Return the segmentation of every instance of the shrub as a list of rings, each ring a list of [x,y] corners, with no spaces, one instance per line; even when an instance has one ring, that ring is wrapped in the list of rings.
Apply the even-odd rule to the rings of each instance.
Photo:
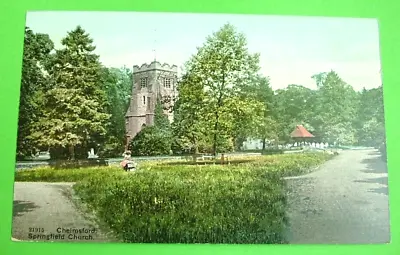
[[[98,158],[96,159],[91,159],[71,160],[51,160],[49,163],[50,167],[52,167],[56,169],[70,169],[83,168],[101,166],[108,166],[108,162],[104,159],[100,159]]]
[[[123,154],[124,150],[124,144],[117,140],[116,138],[112,137],[100,148],[97,154],[99,157],[106,158],[120,157]]]
[[[51,159],[55,159],[53,160],[59,159],[63,159],[65,160],[70,158],[71,157],[70,152],[68,147],[53,147],[49,149]],[[90,148],[86,146],[84,146],[78,145],[74,147],[74,155],[76,159],[86,159],[88,155],[88,150],[89,152]]]
[[[154,126],[150,126],[148,127],[144,127],[132,140],[129,145],[129,149],[132,151],[132,155],[139,156],[147,156],[166,155],[170,154],[172,139],[168,133],[161,130]]]
[[[275,155],[258,157],[254,157],[251,162],[231,166],[221,165],[193,166],[171,165],[164,162],[152,163],[142,166],[141,170],[131,173],[107,175],[93,175],[76,184],[74,188],[78,195],[93,209],[97,212],[99,217],[126,242],[141,243],[281,243],[285,242],[282,232],[286,224],[285,208],[286,204],[285,183],[281,177],[305,172],[333,156],[321,153],[305,153],[303,154]]]

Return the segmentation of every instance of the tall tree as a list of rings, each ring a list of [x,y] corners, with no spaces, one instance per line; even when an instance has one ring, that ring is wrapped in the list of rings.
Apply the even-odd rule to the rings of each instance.
[[[311,77],[311,78],[315,80],[317,87],[319,88],[324,85],[323,84],[327,77],[328,72],[323,72],[316,74]]]
[[[225,24],[221,29],[206,38],[206,41],[202,47],[198,48],[198,52],[187,62],[186,69],[193,75],[197,76],[199,81],[202,85],[206,94],[205,101],[207,112],[207,117],[210,125],[209,129],[212,134],[213,148],[213,155],[217,154],[218,137],[221,136],[231,135],[234,125],[232,118],[233,112],[229,109],[236,109],[240,110],[244,107],[232,107],[240,97],[240,92],[253,81],[253,78],[259,70],[259,54],[249,54],[247,47],[247,42],[244,34],[237,32],[235,28],[230,24]],[[246,102],[239,101],[243,106]]]
[[[101,65],[99,61],[99,57],[94,53],[95,47],[88,33],[79,26],[69,33],[61,42],[64,48],[56,51],[49,73],[54,84],[53,87],[44,94],[44,114],[37,125],[36,131],[33,135],[41,144],[50,147],[52,157],[61,157],[71,159],[87,157],[88,148],[97,144],[99,138],[104,137],[106,132],[105,123],[109,118],[109,114],[105,113],[105,107],[106,97],[101,85]]]
[[[183,76],[177,84],[178,98],[174,106],[174,120],[172,124],[173,133],[175,138],[174,143],[174,150],[178,152],[187,151],[191,151],[196,154],[199,153],[199,143],[205,136],[207,128],[205,120],[205,96],[204,85],[198,77],[192,73],[183,75]]]
[[[383,97],[383,93],[382,86],[368,90],[364,88],[359,95],[360,97],[360,102],[355,125],[357,132],[358,143],[361,145],[378,147],[384,143],[385,137],[384,109]]]
[[[357,115],[356,111],[358,107],[358,99],[357,94],[352,87],[343,81],[336,72],[330,71],[322,82],[318,90],[316,99],[313,126],[315,126],[317,134],[326,142],[330,143],[349,144],[354,144],[356,141],[354,126],[354,121]]]
[[[277,118],[276,103],[274,99],[274,92],[270,85],[269,78],[259,75],[255,77],[254,81],[247,86],[242,90],[244,96],[241,100],[247,102],[252,99],[258,101],[258,106],[249,107],[249,112],[245,115],[257,121],[248,121],[242,118],[241,114],[235,114],[236,121],[235,121],[238,137],[236,140],[236,145],[237,149],[241,147],[243,142],[249,138],[257,138],[262,140],[263,144],[263,150],[265,150],[267,140],[277,139],[277,127],[276,116]],[[253,117],[257,115],[257,119]]]
[[[25,29],[23,61],[20,93],[18,127],[17,150],[17,157],[21,158],[23,157],[32,155],[36,151],[38,144],[33,140],[28,138],[32,134],[33,123],[37,122],[41,112],[41,95],[48,86],[48,80],[44,69],[44,65],[48,60],[50,52],[54,49],[54,45],[47,34],[41,34],[35,33],[27,27]]]
[[[107,135],[101,145],[99,154],[104,157],[115,157],[121,155],[124,149],[125,141],[125,114],[129,106],[129,101],[132,88],[132,72],[128,69],[124,67],[122,68],[110,68],[102,67],[102,79],[103,89],[106,95],[106,112],[111,116],[106,127],[107,131]]]
[[[275,99],[276,105],[275,104],[276,117],[279,127],[279,138],[283,141],[290,142],[290,134],[297,125],[302,125],[306,127],[310,132],[314,132],[314,128],[311,123],[314,115],[313,112],[315,106],[314,91],[310,89],[300,85],[295,85],[293,84],[284,89],[280,89],[276,91]]]

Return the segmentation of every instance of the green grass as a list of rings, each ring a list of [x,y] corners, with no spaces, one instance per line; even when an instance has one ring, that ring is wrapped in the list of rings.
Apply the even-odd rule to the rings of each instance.
[[[61,170],[42,168],[17,172],[15,181],[77,182],[74,186],[75,193],[80,197],[82,202],[124,242],[141,243],[286,243],[283,233],[286,222],[286,193],[285,182],[282,177],[303,174],[320,165],[333,156],[323,153],[301,153],[261,156],[237,157],[231,159],[231,165],[209,164],[189,164],[183,160],[170,160],[141,162],[137,171],[127,173],[118,167],[104,167]]]
[[[99,175],[107,177],[116,174],[121,174],[122,171],[120,167],[95,167],[75,169],[57,169],[49,167],[39,167],[32,169],[17,171],[15,175],[15,181],[20,182],[76,182],[81,181],[91,176],[95,175]]]
[[[323,162],[331,157],[330,155],[321,153],[302,153],[300,154],[285,154],[261,156],[243,156],[230,158],[230,165],[224,165],[221,167],[235,169],[236,167],[247,168],[264,165],[267,166],[274,166],[268,171],[278,171],[284,176],[289,176],[302,174],[307,172],[313,167]],[[122,175],[127,174],[117,165],[111,166],[94,167],[71,169],[58,169],[50,167],[39,167],[31,169],[17,171],[15,175],[15,181],[22,182],[76,182],[81,181],[95,175],[105,176]],[[195,162],[182,160],[159,160],[157,161],[146,161],[140,162],[139,167],[141,170],[182,171],[192,170],[197,171],[201,165],[208,168],[212,168],[214,163],[219,167],[219,161],[200,161]],[[288,166],[287,160],[292,160],[293,164]]]

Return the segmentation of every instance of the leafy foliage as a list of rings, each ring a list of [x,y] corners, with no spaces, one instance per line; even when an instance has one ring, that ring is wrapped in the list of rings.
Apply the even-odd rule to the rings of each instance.
[[[154,126],[146,126],[132,139],[130,145],[129,143],[129,148],[134,156],[146,156],[167,155],[170,153],[171,147],[171,141],[170,137],[156,127]]]
[[[38,143],[44,146],[51,147],[53,153],[52,156],[61,157],[67,155],[67,158],[73,159],[76,157],[86,157],[89,145],[98,143],[96,136],[104,136],[106,133],[105,124],[109,117],[105,110],[105,94],[101,87],[99,81],[101,77],[101,66],[98,59],[98,56],[92,53],[95,49],[89,36],[79,25],[75,30],[71,31],[62,41],[63,49],[57,50],[52,62],[52,68],[48,70],[53,83],[52,88],[46,91],[43,97],[43,115],[39,120],[36,126],[36,129],[32,136]],[[78,146],[82,149],[76,154],[74,149]]]
[[[205,42],[186,63],[184,71],[177,84],[178,97],[172,108],[175,120],[171,124],[163,114],[166,110],[163,102],[159,102],[155,114],[155,127],[148,129],[134,139],[130,146],[139,155],[151,155],[168,154],[171,148],[174,153],[209,153],[228,152],[242,149],[243,142],[250,138],[261,139],[265,151],[271,146],[293,142],[289,135],[298,124],[302,125],[316,137],[312,141],[334,143],[344,145],[361,145],[381,148],[385,143],[383,96],[382,87],[357,92],[333,71],[318,73],[312,76],[316,83],[316,89],[307,88],[299,84],[292,84],[283,89],[272,90],[269,78],[259,73],[259,55],[250,53],[247,47],[246,37],[230,24],[226,24],[206,38]],[[17,157],[23,158],[42,150],[49,150],[52,157],[61,159],[86,158],[88,150],[93,147],[101,157],[115,157],[121,154],[125,146],[125,114],[128,108],[132,87],[132,71],[126,68],[110,68],[102,66],[96,53],[93,40],[81,27],[77,27],[62,40],[63,49],[53,50],[54,46],[48,35],[35,33],[26,27],[20,101],[17,152]],[[154,147],[154,141],[163,148]]]
[[[178,83],[177,88],[179,97],[174,106],[174,121],[172,125],[172,129],[174,137],[173,146],[174,153],[190,152],[199,153],[199,145],[206,135],[206,131],[207,129],[205,115],[206,110],[205,103],[206,94],[204,90],[204,86],[201,82],[200,78],[192,74],[185,74]]]
[[[201,121],[199,125],[196,125],[195,130],[188,131],[193,135],[188,139],[193,144],[197,144],[199,138],[203,138],[203,142],[212,137],[213,154],[217,153],[219,137],[228,137],[234,135],[237,130],[244,131],[243,127],[238,127],[238,123],[233,117],[239,116],[251,122],[256,117],[255,110],[259,108],[257,102],[241,100],[244,95],[243,91],[249,86],[259,69],[259,55],[248,53],[246,39],[244,35],[237,32],[232,25],[226,24],[211,36],[207,37],[203,46],[199,48],[197,54],[192,57],[186,64],[186,69],[185,80],[179,86],[186,86],[189,84],[194,84],[194,91],[178,95],[183,102],[189,101],[192,106],[195,101],[203,103],[197,107],[189,107],[184,102],[179,105],[184,108],[186,112],[196,116],[196,121]],[[191,96],[196,92],[199,96]],[[207,133],[201,132],[207,129]],[[197,111],[196,115],[193,111]],[[199,106],[203,108],[198,109]]]
[[[157,100],[155,110],[154,121],[154,125],[144,127],[131,141],[129,145],[132,155],[143,156],[147,156],[166,155],[170,154],[171,150],[172,138],[170,123],[167,116],[164,112],[163,106],[160,100]]]
[[[44,69],[44,66],[48,60],[51,51],[53,50],[54,45],[47,34],[37,34],[27,27],[25,29],[24,47],[22,73],[21,82],[18,127],[17,150],[17,156],[19,157],[29,156],[35,153],[37,149],[40,149],[39,145],[35,139],[29,139],[29,136],[32,132],[34,123],[37,122],[41,114],[42,96],[45,90],[48,86],[49,80]]]
[[[280,132],[279,133],[279,138],[284,141],[290,141],[290,135],[296,125],[302,125],[308,128],[310,132],[314,131],[312,126],[309,123],[314,116],[313,113],[313,108],[315,107],[314,96],[314,91],[301,85],[297,85],[291,84],[287,88],[278,90],[276,92],[276,110],[278,113],[277,118],[279,125]]]
[[[367,146],[373,146],[378,148],[382,147],[385,142],[384,110],[383,105],[383,90],[381,85],[380,87],[367,90],[365,89],[359,94],[360,98],[360,105],[358,111],[358,117],[355,123],[357,130],[358,143]]]
[[[128,69],[124,67],[119,69],[115,68],[110,68],[102,67],[102,84],[106,97],[106,112],[111,115],[106,127],[107,131],[107,136],[105,137],[103,142],[100,146],[98,155],[105,157],[113,157],[121,155],[123,152],[125,144],[125,113],[127,112],[129,105],[129,101],[132,90],[132,72]]]

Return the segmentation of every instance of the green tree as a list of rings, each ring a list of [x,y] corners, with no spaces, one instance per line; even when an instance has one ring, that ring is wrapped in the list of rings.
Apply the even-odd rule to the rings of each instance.
[[[383,97],[383,93],[382,86],[379,87],[368,90],[364,88],[359,95],[360,97],[360,101],[359,108],[357,112],[358,115],[356,121],[355,125],[357,132],[357,137],[359,145],[379,147],[384,143],[385,137],[384,110]]]
[[[208,121],[209,129],[213,137],[213,154],[217,155],[217,146],[218,136],[230,136],[233,132],[234,127],[233,112],[229,109],[239,109],[239,107],[231,108],[241,96],[241,91],[253,81],[253,78],[259,70],[259,54],[249,54],[247,47],[247,43],[244,34],[238,33],[235,28],[230,24],[225,24],[221,29],[206,38],[206,41],[202,47],[198,48],[198,52],[187,62],[186,69],[189,74],[197,77],[196,81],[200,82],[206,94],[204,101],[205,116]],[[239,101],[243,104],[245,102]]]
[[[22,72],[20,92],[17,145],[17,157],[20,158],[34,154],[38,146],[35,140],[29,138],[33,131],[33,124],[37,122],[41,112],[42,94],[44,90],[48,88],[49,84],[48,78],[44,69],[44,65],[48,60],[50,52],[54,49],[54,45],[47,34],[41,34],[35,33],[26,26],[25,30]]]
[[[330,71],[322,82],[317,92],[314,115],[312,126],[316,128],[317,135],[322,138],[324,142],[344,144],[348,145],[356,143],[356,139],[354,125],[354,121],[357,116],[358,102],[358,98],[357,94],[352,87],[343,81],[334,71]]]
[[[170,125],[171,125],[167,115],[166,115],[164,111],[165,111],[162,101],[162,100],[159,95],[156,101],[155,109],[154,114],[154,126],[158,128],[160,131],[168,133],[170,132]]]
[[[132,139],[128,147],[131,151],[133,156],[154,156],[167,155],[170,153],[171,145],[171,140],[166,137],[165,133],[161,132],[157,127],[153,126],[146,126]]]
[[[172,137],[170,125],[168,118],[164,112],[164,107],[160,97],[158,97],[156,104],[154,115],[154,122],[152,126],[146,126],[134,137],[129,145],[132,155],[141,156],[145,156],[166,155],[170,154],[172,142]]]
[[[278,135],[280,140],[287,142],[291,141],[290,136],[296,125],[302,125],[306,127],[311,132],[315,131],[312,122],[314,116],[315,98],[315,91],[300,85],[293,85],[293,84],[284,89],[280,89],[276,91],[275,100],[275,116],[279,131],[280,130]]]
[[[97,145],[99,139],[104,138],[106,132],[105,125],[109,117],[105,108],[106,97],[101,85],[101,65],[99,61],[99,57],[94,53],[95,47],[91,38],[80,26],[69,32],[61,42],[64,47],[63,49],[57,50],[49,69],[49,73],[53,83],[53,87],[44,94],[43,114],[36,126],[36,131],[32,136],[42,145],[50,147],[51,156],[54,158],[66,158],[71,159],[87,157],[88,148]]]
[[[323,72],[316,74],[311,77],[311,78],[315,80],[317,86],[319,89],[322,85],[323,86],[324,81],[326,80],[327,76],[328,73],[326,72]]]
[[[235,145],[236,149],[240,149],[247,138],[262,138],[265,150],[266,139],[272,139],[271,132],[274,132],[274,128],[268,124],[275,122],[275,111],[274,92],[270,85],[269,78],[259,75],[254,77],[253,82],[247,84],[241,91],[241,98],[236,102],[244,102],[243,106],[237,108],[242,111],[236,111],[233,116],[234,122]],[[266,135],[268,131],[270,134]]]
[[[258,138],[261,138],[262,142],[262,150],[263,152],[266,148],[267,139],[275,142],[275,144],[278,142],[279,138],[278,133],[279,135],[279,125],[278,121],[271,116],[266,115],[262,122],[260,124],[257,129],[258,134]]]
[[[103,157],[114,157],[121,154],[123,152],[125,143],[125,114],[129,106],[129,102],[132,88],[132,74],[130,70],[124,67],[122,68],[110,68],[102,67],[102,79],[103,89],[106,95],[106,112],[111,116],[106,127],[107,131],[107,135],[102,143],[100,150],[99,155]]]
[[[200,78],[192,74],[185,74],[177,84],[177,89],[179,97],[174,105],[174,120],[172,124],[172,128],[174,139],[173,144],[174,152],[192,152],[196,154],[199,153],[199,144],[204,138],[207,128],[205,120],[205,113],[206,112],[204,84],[200,81]]]

